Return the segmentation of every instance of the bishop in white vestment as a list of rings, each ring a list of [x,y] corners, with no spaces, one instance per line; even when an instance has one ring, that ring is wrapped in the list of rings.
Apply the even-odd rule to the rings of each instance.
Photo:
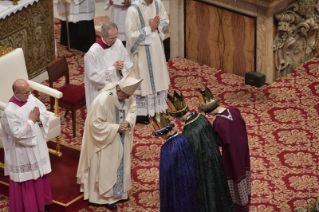
[[[49,115],[44,104],[32,95],[29,85],[26,81],[20,79],[15,81],[13,86],[14,94],[6,106],[1,120],[3,145],[5,154],[5,167],[4,174],[10,178],[9,187],[9,206],[10,212],[37,211],[44,211],[46,205],[52,204],[52,197],[49,177],[48,175],[51,171],[51,165],[46,141],[49,125]]]
[[[91,105],[88,112],[85,124],[80,157],[77,174],[77,181],[81,186],[81,191],[84,192],[84,199],[88,199],[90,203],[102,204],[109,209],[113,210],[117,210],[116,202],[128,199],[128,193],[131,188],[131,160],[130,155],[133,143],[133,137],[136,115],[136,102],[132,94],[140,84],[142,80],[138,80],[133,77],[135,71],[132,71],[117,83],[107,82],[105,86],[94,100]]]
[[[126,40],[126,48],[133,63],[137,78],[142,78],[144,79],[139,89],[135,92],[136,101],[138,106],[137,113],[138,116],[154,116],[155,112],[159,113],[167,109],[166,99],[169,86],[169,76],[164,52],[163,43],[164,37],[160,36],[159,28],[168,29],[169,20],[163,4],[160,0],[135,0],[128,9],[126,16],[125,28]]]
[[[100,90],[105,86],[105,81],[113,82],[117,82],[131,70],[134,64],[131,62],[126,50],[121,41],[117,38],[118,32],[117,28],[115,24],[111,22],[108,23],[103,25],[101,30],[104,35],[95,43],[91,47],[89,51],[85,54],[84,59],[84,72],[85,88],[86,102],[87,110],[94,99],[97,95]],[[121,63],[120,69],[117,67],[117,63]]]

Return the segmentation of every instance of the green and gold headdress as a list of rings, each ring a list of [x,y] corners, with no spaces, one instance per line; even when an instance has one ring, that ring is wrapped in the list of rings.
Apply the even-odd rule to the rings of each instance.
[[[167,102],[169,110],[168,112],[171,116],[176,117],[180,117],[186,114],[189,110],[189,109],[182,94],[182,92],[180,96],[176,91],[174,91],[174,95],[172,98],[168,93],[167,98]]]
[[[200,101],[198,108],[201,111],[208,113],[214,110],[219,106],[220,100],[218,97],[214,97],[214,96],[208,87],[206,85],[205,90],[201,91],[202,90],[198,89],[198,93],[199,103]]]

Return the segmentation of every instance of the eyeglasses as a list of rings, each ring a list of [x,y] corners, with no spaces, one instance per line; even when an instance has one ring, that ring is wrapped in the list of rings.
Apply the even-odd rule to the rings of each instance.
[[[105,38],[111,41],[115,40],[120,37],[117,37],[119,36],[111,38],[104,36]]]
[[[18,92],[19,93],[25,95],[29,95],[32,91],[32,89],[28,90],[30,91],[24,93]]]

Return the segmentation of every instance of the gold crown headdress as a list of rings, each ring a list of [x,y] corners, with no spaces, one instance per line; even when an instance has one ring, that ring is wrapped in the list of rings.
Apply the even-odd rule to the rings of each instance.
[[[155,136],[157,136],[165,134],[169,132],[175,125],[170,123],[170,121],[166,115],[162,113],[155,113],[155,116],[149,118],[152,125],[154,129],[153,133],[151,133]]]
[[[219,106],[220,100],[218,97],[214,97],[214,96],[208,87],[206,85],[205,90],[201,91],[202,90],[198,89],[198,94],[199,102],[200,102],[198,107],[200,111],[204,111],[202,112],[208,113],[214,110]]]
[[[171,116],[176,117],[180,117],[186,114],[189,110],[189,109],[186,103],[182,93],[180,95],[175,91],[174,90],[174,95],[172,98],[168,93],[167,98],[167,103],[169,110],[168,112]]]

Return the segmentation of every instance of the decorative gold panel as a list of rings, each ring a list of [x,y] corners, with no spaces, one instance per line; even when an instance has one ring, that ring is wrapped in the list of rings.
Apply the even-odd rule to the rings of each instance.
[[[54,25],[53,16],[53,4],[52,0],[39,0],[39,2],[35,2],[27,7],[11,15],[5,19],[0,19],[0,45],[6,47],[23,48],[29,79],[34,77],[45,71],[45,66],[47,64],[55,59]]]

